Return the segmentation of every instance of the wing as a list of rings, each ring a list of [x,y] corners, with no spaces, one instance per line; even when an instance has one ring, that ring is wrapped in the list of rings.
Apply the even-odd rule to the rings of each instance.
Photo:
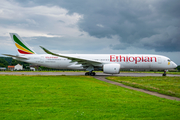
[[[28,59],[28,58],[20,56],[18,56],[7,54],[1,54],[3,55],[16,58],[21,59]]]
[[[82,64],[83,67],[86,68],[90,66],[99,66],[99,67],[103,65],[103,63],[95,60],[83,58],[74,57],[73,55],[73,57],[71,56],[59,54],[54,53],[41,46],[40,47],[48,54],[49,54],[60,57],[66,58],[72,61],[71,62],[71,63],[76,62],[79,64]]]

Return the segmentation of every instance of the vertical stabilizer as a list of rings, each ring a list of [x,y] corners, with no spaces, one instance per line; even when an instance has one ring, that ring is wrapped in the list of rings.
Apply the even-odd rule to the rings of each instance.
[[[16,33],[10,33],[10,35],[16,47],[17,51],[20,55],[24,55],[27,54],[25,55],[30,54],[36,54],[35,51],[33,51],[27,43],[21,39],[19,35]]]

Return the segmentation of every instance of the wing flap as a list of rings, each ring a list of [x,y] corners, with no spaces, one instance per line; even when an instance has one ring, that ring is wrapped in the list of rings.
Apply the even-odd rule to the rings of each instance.
[[[76,64],[82,64],[82,66],[91,66],[89,65],[96,66],[97,65],[98,66],[102,64],[102,62],[96,61],[91,59],[81,58],[75,57],[59,54],[54,53],[41,46],[40,47],[48,54],[49,54],[60,57],[66,58],[72,61],[71,62],[71,63],[76,62],[78,63]]]

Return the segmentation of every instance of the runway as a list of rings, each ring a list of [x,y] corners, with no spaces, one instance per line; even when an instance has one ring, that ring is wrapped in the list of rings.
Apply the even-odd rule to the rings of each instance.
[[[0,74],[9,75],[76,75],[74,76],[83,75],[84,77],[85,72],[0,72]],[[152,73],[123,73],[125,72],[118,74],[112,74],[114,75],[110,74],[106,74],[101,72],[96,72],[96,76],[135,76],[139,77],[146,76],[162,76],[162,74]],[[167,76],[179,76],[180,78],[180,75],[167,74]]]

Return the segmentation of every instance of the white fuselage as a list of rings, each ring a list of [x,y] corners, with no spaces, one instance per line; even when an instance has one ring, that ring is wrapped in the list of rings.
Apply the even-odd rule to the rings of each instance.
[[[155,70],[153,69],[160,70],[165,70],[175,68],[177,67],[177,65],[167,57],[159,55],[138,54],[137,54],[68,54],[68,56],[86,59],[100,62],[102,64],[96,64],[92,65],[94,66],[101,69],[104,64],[110,64],[117,63],[121,65],[121,69],[150,69]],[[22,56],[28,58],[27,60],[21,59],[16,59],[21,61],[30,63],[41,66],[58,69],[84,69],[82,65],[77,63],[78,62],[73,62],[70,60],[66,58],[54,56],[49,54],[36,54],[32,55],[24,55]]]

